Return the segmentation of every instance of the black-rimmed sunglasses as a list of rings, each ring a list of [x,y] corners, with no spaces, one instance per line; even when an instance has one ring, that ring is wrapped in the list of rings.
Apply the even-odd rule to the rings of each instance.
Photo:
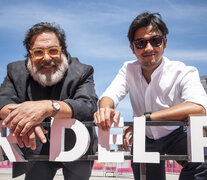
[[[154,36],[149,39],[140,38],[133,41],[133,43],[137,49],[142,49],[146,47],[148,43],[149,41],[150,43],[153,47],[157,47],[161,45],[162,44],[162,40],[166,37],[165,36],[161,36],[157,35],[155,36]]]

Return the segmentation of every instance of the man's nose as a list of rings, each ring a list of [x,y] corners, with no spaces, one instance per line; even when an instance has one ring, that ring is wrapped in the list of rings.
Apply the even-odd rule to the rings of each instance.
[[[147,41],[147,46],[146,44],[145,50],[153,50],[153,47],[149,41]]]
[[[43,58],[44,61],[50,61],[51,59],[51,58],[48,53],[47,51],[46,51]]]

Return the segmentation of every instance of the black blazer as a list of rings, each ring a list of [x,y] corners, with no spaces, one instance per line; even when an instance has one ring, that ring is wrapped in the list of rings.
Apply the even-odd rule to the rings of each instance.
[[[44,87],[32,79],[27,69],[27,61],[19,61],[8,64],[7,69],[7,75],[5,78],[3,83],[0,88],[0,109],[8,104],[16,104],[28,101],[42,100],[47,99],[60,100],[65,102],[71,107],[73,116],[72,118],[78,119],[80,121],[93,121],[93,114],[97,109],[97,98],[94,87],[93,72],[93,67],[91,66],[80,63],[77,58],[73,58],[69,57],[68,60],[69,66],[67,71],[63,79],[55,85],[48,87]],[[35,152],[28,148],[23,148],[22,151],[25,155],[40,154],[49,154],[49,143],[42,145],[38,137],[37,140],[37,147]],[[19,176],[29,170],[33,166],[34,162],[29,162],[27,163],[13,163],[13,177]],[[96,133],[94,127],[88,127],[91,139],[91,143],[87,153],[85,154],[95,154],[97,147],[97,138]],[[65,142],[65,149],[68,150],[72,148],[75,141],[74,133],[72,131],[68,130],[65,135],[67,139],[71,140]],[[65,163],[65,165],[70,164],[72,163]],[[49,134],[47,137],[49,142]]]

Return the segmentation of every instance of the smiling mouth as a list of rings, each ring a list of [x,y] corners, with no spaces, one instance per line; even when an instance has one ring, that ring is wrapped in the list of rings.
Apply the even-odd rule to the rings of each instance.
[[[57,69],[57,65],[53,64],[42,64],[39,68],[39,69],[42,73],[51,72],[55,72]]]
[[[40,68],[47,69],[55,68],[55,66],[54,65],[45,65]]]
[[[143,57],[146,57],[155,56],[155,53],[150,53],[152,54],[143,54]]]
[[[45,63],[40,64],[40,68],[43,69],[52,69],[57,67],[58,65],[58,64],[52,61],[51,62]]]

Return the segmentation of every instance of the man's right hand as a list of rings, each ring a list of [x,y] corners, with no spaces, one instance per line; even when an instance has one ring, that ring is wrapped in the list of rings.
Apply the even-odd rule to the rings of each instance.
[[[132,145],[133,139],[133,127],[131,126],[124,128],[123,133],[123,142],[122,149],[126,150],[124,151],[129,151],[129,146]]]
[[[22,148],[24,147],[24,145],[28,148],[32,148],[30,149],[35,150],[36,148],[36,139],[35,132],[39,138],[40,139],[42,143],[46,143],[47,142],[46,138],[44,134],[48,133],[47,132],[42,126],[38,125],[36,126],[29,130],[29,131],[26,135],[22,136],[18,136],[16,137],[18,145]]]
[[[96,125],[100,128],[106,131],[108,131],[110,129],[112,121],[113,122],[117,123],[120,117],[120,112],[111,108],[107,107],[103,108],[101,108],[96,112],[94,114],[94,120]]]

